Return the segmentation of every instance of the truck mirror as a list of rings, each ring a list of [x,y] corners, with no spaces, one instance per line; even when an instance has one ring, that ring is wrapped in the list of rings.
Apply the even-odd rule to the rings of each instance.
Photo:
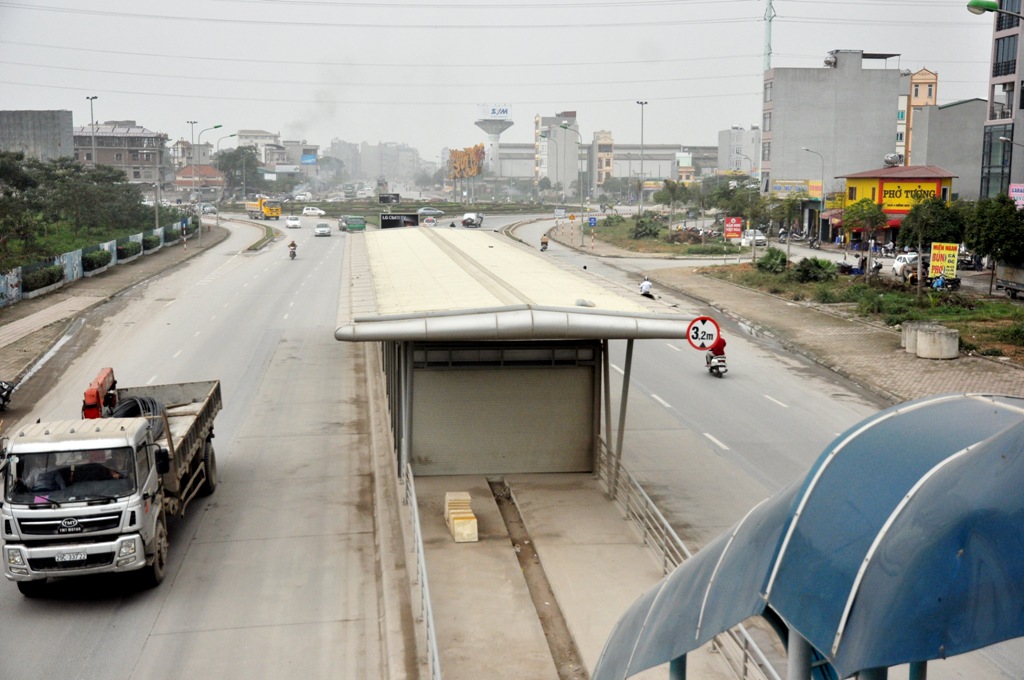
[[[169,452],[167,448],[161,448],[163,447],[157,449],[156,454],[156,464],[157,470],[161,475],[170,472],[170,463]]]

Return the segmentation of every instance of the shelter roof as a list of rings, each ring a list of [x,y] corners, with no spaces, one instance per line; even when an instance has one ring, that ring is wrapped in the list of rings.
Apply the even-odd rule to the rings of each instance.
[[[803,478],[751,510],[746,516],[639,598],[618,621],[592,675],[593,680],[623,679],[686,654],[748,618],[771,611],[801,635],[844,678],[866,668],[882,668],[961,654],[1024,634],[1024,582],[1018,576],[1024,568],[1024,508],[1019,499],[1024,484],[1024,397],[953,393],[926,398],[880,411],[836,437]]]
[[[856,179],[863,178],[926,180],[956,178],[958,176],[938,166],[930,165],[922,166],[901,166],[885,167],[836,177],[838,178]]]
[[[573,269],[504,236],[484,230],[408,227],[364,232],[350,236],[346,250],[348,285],[343,282],[337,339],[351,341],[380,340],[491,340],[633,338],[684,338],[691,318],[671,306],[634,295],[627,297],[621,288],[583,269]]]

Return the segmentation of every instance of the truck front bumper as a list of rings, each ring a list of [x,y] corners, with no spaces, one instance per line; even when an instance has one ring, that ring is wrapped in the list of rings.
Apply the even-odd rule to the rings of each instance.
[[[118,537],[108,542],[35,546],[16,544],[3,545],[4,568],[6,577],[13,581],[28,581],[54,577],[74,576],[88,574],[131,571],[142,568],[146,562],[143,539],[137,533]]]

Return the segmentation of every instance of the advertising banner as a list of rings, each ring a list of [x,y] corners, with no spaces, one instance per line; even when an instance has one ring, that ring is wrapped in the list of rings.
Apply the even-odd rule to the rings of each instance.
[[[795,193],[802,192],[806,194],[809,193],[809,184],[807,180],[772,180],[769,188],[769,192],[783,198]]]
[[[317,165],[317,157],[315,153],[312,154],[304,154],[301,156],[300,163],[303,165]]]
[[[1010,198],[1014,200],[1018,210],[1024,207],[1024,184],[1017,184],[1011,183],[1009,186],[1008,194]]]
[[[725,217],[724,236],[727,239],[738,239],[742,237],[743,219],[742,217]]]
[[[478,120],[510,120],[511,116],[510,107],[506,104],[483,104],[478,106]]]
[[[943,274],[947,277],[956,277],[958,252],[959,248],[958,244],[952,243],[943,243],[933,242],[931,248],[931,256],[929,270],[929,276],[933,278]]]
[[[403,214],[399,213],[380,213],[380,228],[382,229],[403,227],[418,226],[419,222],[419,215],[416,213]]]
[[[918,202],[941,195],[940,190],[940,185],[937,181],[933,183],[916,181],[910,182],[888,182],[882,181],[882,209],[887,212],[908,212]]]

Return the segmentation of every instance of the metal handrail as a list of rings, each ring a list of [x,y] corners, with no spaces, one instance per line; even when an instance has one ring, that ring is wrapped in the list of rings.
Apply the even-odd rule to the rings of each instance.
[[[619,468],[615,489],[609,488],[610,478],[609,472],[610,466],[609,453],[606,442],[601,439],[596,469],[598,478],[605,486],[609,494],[639,529],[643,543],[656,552],[664,574],[669,573],[693,555],[639,483],[623,465]],[[713,642],[738,680],[782,680],[745,627],[741,624],[715,637]]]
[[[438,647],[428,583],[426,561],[418,512],[418,506],[412,469],[407,465],[404,471],[403,479],[404,483],[404,496],[403,500],[409,508],[413,534],[413,540],[416,563],[416,572],[420,585],[420,618],[423,624],[427,650],[427,664],[430,680],[442,680]]]

